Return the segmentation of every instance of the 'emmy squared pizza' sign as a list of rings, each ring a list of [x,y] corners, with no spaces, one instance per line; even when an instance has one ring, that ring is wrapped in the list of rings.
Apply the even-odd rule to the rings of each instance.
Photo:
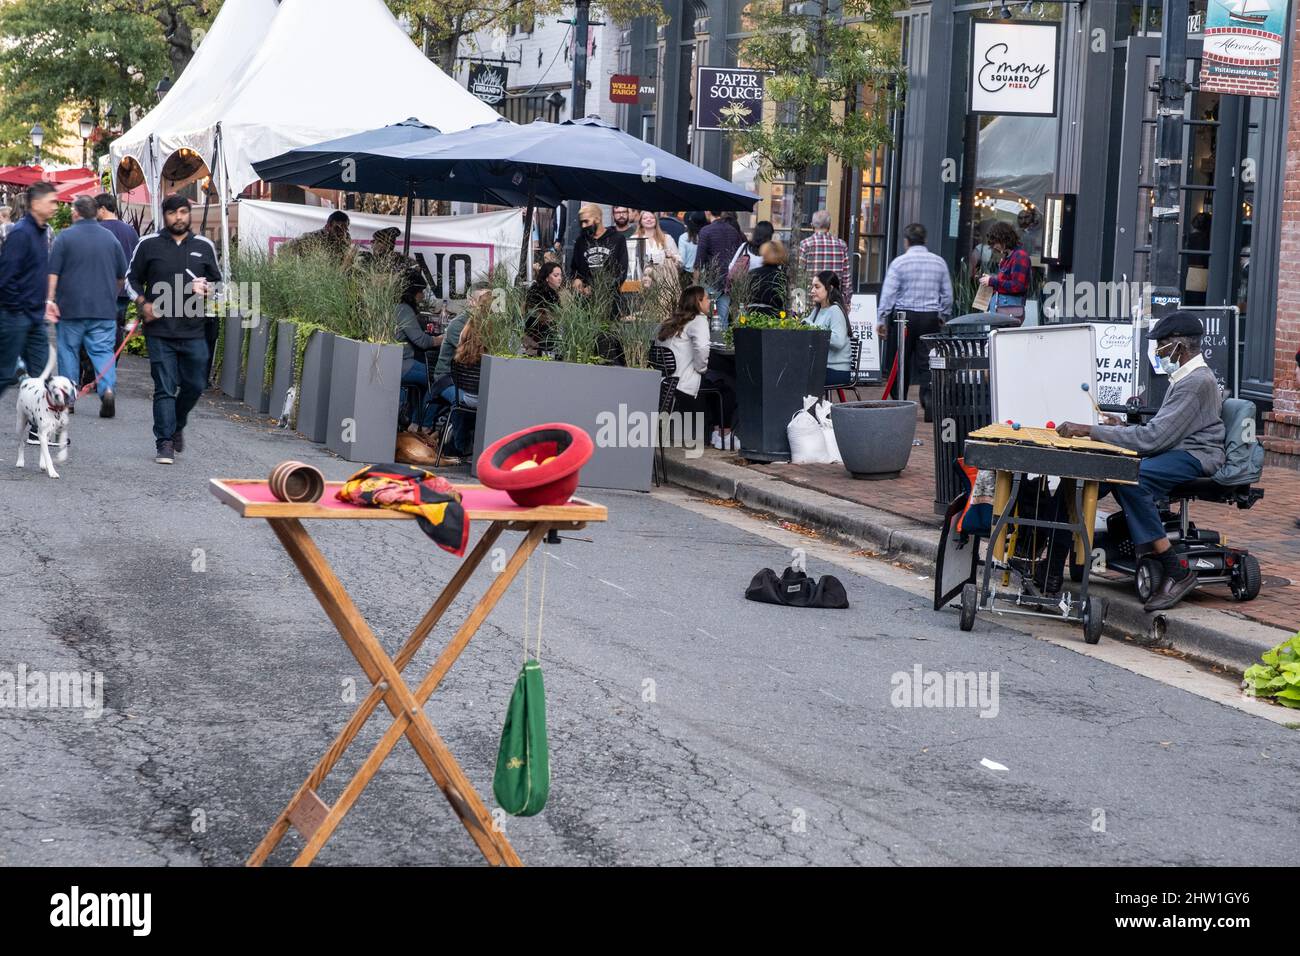
[[[997,20],[973,20],[969,84],[969,112],[973,114],[1056,116],[1059,24]]]

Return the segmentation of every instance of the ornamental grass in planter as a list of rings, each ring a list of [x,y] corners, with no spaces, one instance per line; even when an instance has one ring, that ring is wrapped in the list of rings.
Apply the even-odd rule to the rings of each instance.
[[[493,276],[491,291],[500,308],[489,308],[483,318],[487,351],[482,360],[475,434],[475,459],[495,440],[525,428],[557,420],[586,430],[597,446],[582,473],[582,483],[588,487],[649,490],[658,402],[659,373],[645,368],[649,344],[658,319],[646,313],[624,321],[614,318],[617,292],[609,284],[599,284],[588,296],[563,288],[550,312],[552,355],[535,359],[518,355],[524,338],[523,295],[500,289],[500,280]],[[625,365],[612,364],[611,357],[621,351]]]
[[[395,311],[406,277],[382,266],[355,265],[347,276],[351,293],[349,319],[334,342],[325,446],[350,461],[380,463],[393,461],[401,395],[402,346],[395,344]]]

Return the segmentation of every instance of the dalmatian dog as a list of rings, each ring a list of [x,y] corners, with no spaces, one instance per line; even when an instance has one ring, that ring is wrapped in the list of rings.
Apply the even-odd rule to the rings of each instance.
[[[24,468],[26,441],[30,430],[36,431],[40,449],[38,466],[44,469],[50,478],[60,478],[53,465],[56,460],[61,464],[66,460],[69,419],[69,409],[76,400],[76,388],[68,378],[57,375],[51,376],[57,361],[55,346],[51,343],[46,366],[39,376],[26,378],[19,384],[17,404],[17,426],[19,445],[16,467]],[[59,449],[52,458],[50,448],[52,443]]]

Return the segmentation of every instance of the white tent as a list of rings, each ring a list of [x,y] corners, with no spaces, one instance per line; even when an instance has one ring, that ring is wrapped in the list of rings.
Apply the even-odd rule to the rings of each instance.
[[[216,105],[222,92],[235,88],[259,47],[249,39],[266,36],[278,11],[276,0],[227,0],[188,65],[161,103],[110,145],[112,168],[120,189],[146,183],[156,208],[163,163],[181,148],[193,149],[212,169],[215,156]],[[135,170],[120,164],[129,159],[139,168]]]
[[[411,41],[382,0],[282,0],[276,12],[273,0],[227,0],[191,64],[160,105],[110,148],[116,172],[128,155],[137,161],[155,195],[165,163],[180,149],[194,150],[214,173],[226,225],[225,204],[258,178],[251,164],[294,148],[380,127],[412,117],[448,133],[498,119],[500,115],[441,71]]]

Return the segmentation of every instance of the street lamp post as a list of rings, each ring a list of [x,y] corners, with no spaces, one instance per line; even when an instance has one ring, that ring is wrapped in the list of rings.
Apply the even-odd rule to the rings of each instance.
[[[576,0],[572,24],[574,36],[574,65],[570,96],[570,118],[576,120],[585,116],[585,97],[587,86],[587,52],[590,21],[590,0]],[[578,234],[578,202],[570,200],[566,204],[566,227],[564,241],[564,258],[568,259]]]
[[[41,149],[44,137],[44,132],[39,123],[35,123],[30,131],[30,138],[35,150],[35,154],[34,165],[40,166],[41,154]]]
[[[83,143],[83,167],[86,167],[88,163],[88,140],[94,129],[94,121],[90,114],[87,112],[81,116],[79,123],[79,130]]]

